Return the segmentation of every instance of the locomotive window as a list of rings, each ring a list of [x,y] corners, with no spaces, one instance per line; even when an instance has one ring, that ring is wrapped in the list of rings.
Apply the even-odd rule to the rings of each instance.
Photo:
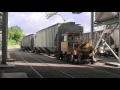
[[[64,36],[64,41],[67,41],[67,35]]]
[[[72,35],[68,35],[68,41],[73,41],[73,36]]]
[[[78,48],[78,42],[75,42],[74,44],[74,48]]]
[[[73,43],[72,42],[68,42],[68,47],[73,48]]]
[[[62,36],[62,43],[64,40],[64,36]]]
[[[74,38],[75,42],[77,40],[79,40],[79,35],[75,35]]]

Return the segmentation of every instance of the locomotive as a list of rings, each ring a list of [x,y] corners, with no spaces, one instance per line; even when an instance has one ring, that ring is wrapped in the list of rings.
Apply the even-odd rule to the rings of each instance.
[[[23,37],[22,41],[21,42],[21,46],[22,50],[33,51],[31,52],[39,54],[42,53],[46,53],[48,55],[55,54],[53,55],[57,57],[56,58],[60,59],[74,63],[81,63],[85,61],[94,63],[93,62],[93,56],[95,55],[92,50],[92,47],[89,42],[83,42],[81,39],[83,32],[83,27],[78,24],[75,24],[75,22],[70,22],[66,23],[59,23],[46,28],[39,31],[35,34],[33,34]]]
[[[102,44],[98,47],[98,52],[95,52],[90,43],[91,41],[91,33],[83,33],[83,27],[77,24],[74,23],[76,22],[69,22],[67,23],[58,23],[49,27],[43,29],[39,31],[35,34],[33,34],[23,37],[23,38],[21,42],[21,49],[24,50],[31,51],[34,53],[40,54],[41,53],[45,53],[49,55],[53,54],[59,59],[60,59],[74,63],[82,62],[87,61],[93,63],[93,58],[96,54],[100,56],[102,55],[105,56],[113,56],[109,48],[108,48]],[[96,12],[95,15],[95,23],[94,21],[95,27],[97,27],[109,24],[110,27],[114,26],[118,20],[118,13],[116,12]],[[114,29],[114,33],[113,33],[108,37],[111,37],[107,40],[106,41],[115,52],[118,56],[119,39],[118,38],[119,27],[117,27],[115,31]],[[95,33],[97,32],[93,32],[94,38],[94,43],[93,41],[94,47],[99,39],[99,36]],[[97,31],[98,34],[101,35],[103,31],[103,29]],[[109,33],[105,34],[108,35]],[[105,40],[105,37],[104,38]]]

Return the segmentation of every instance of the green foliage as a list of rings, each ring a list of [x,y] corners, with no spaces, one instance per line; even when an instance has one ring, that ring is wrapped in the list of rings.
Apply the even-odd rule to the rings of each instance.
[[[20,42],[24,34],[23,35],[23,30],[18,26],[12,26],[8,28],[8,45],[12,45],[20,44]],[[12,44],[12,43],[13,43],[14,44]]]
[[[19,41],[17,44],[15,40],[8,40],[8,44],[9,46],[14,45],[19,45],[20,43]]]

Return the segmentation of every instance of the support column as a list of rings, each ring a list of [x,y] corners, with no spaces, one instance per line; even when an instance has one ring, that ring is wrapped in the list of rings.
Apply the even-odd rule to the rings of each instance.
[[[8,12],[3,12],[2,25],[2,64],[6,64],[7,52],[7,35],[8,21]]]
[[[119,51],[119,59],[120,57],[120,11],[119,14],[119,47],[118,45]],[[120,63],[120,58],[119,61]]]
[[[94,28],[94,12],[91,12],[91,40],[92,50],[94,47],[94,37],[92,36],[94,36],[93,32]],[[94,59],[94,55],[93,58],[91,60],[91,64],[95,63],[92,61],[96,61],[95,57]]]
[[[94,12],[91,12],[91,40],[92,48],[94,48],[94,37],[92,36],[94,36],[93,32],[94,26]]]

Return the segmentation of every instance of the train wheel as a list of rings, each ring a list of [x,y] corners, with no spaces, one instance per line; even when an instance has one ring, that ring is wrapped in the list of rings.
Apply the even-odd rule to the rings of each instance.
[[[77,58],[76,60],[75,55],[71,55],[70,62],[74,64],[78,63],[77,62]]]
[[[80,57],[79,59],[78,56],[74,55],[73,55],[73,64],[79,64],[81,61]]]
[[[93,59],[93,57],[90,57],[91,61],[91,64],[94,64],[95,62]]]
[[[81,57],[77,57],[79,58],[76,60],[78,60],[78,64],[81,64],[82,62]]]
[[[63,60],[63,54],[57,54],[56,57],[58,60]]]
[[[67,62],[69,61],[69,55],[67,54],[65,54],[63,60]]]
[[[67,54],[67,62],[70,62],[70,54]]]
[[[55,57],[59,60],[60,60],[60,57],[58,56]]]
[[[73,63],[74,64],[78,64],[78,58],[74,58]]]

